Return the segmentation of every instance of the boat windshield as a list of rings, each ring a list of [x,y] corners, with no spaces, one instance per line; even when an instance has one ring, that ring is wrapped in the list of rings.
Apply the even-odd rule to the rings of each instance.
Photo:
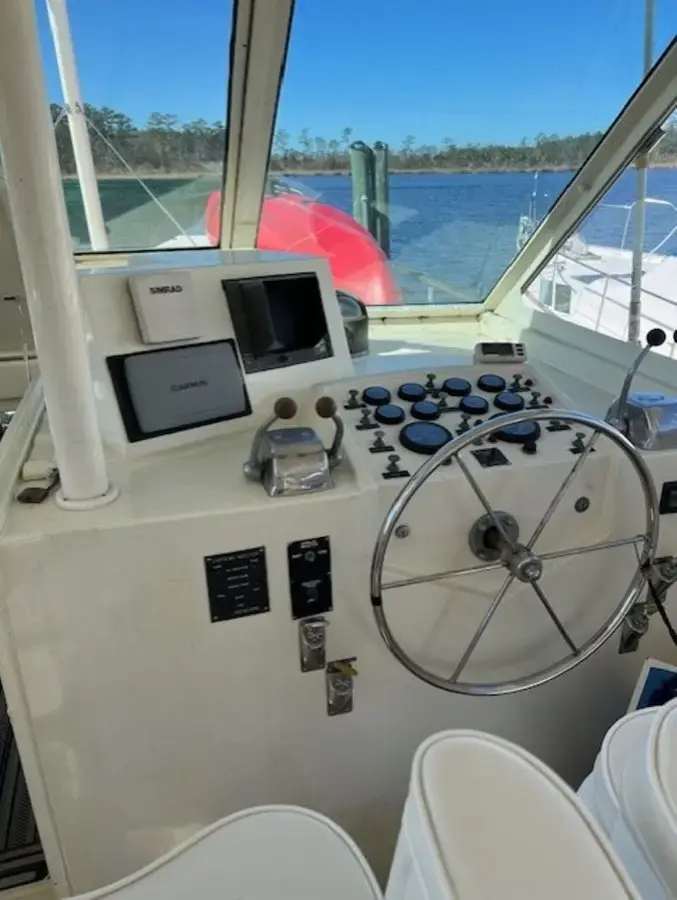
[[[373,306],[474,304],[481,303],[597,144],[643,76],[644,3],[639,0],[554,0],[545,6],[534,0],[515,5],[496,0],[454,5],[445,0],[422,0],[415,8],[385,0],[344,0],[339,8],[313,0],[296,0],[256,241],[259,248],[326,255],[336,288]],[[68,0],[68,16],[79,84],[75,97],[56,61],[53,22],[38,3],[50,98],[75,252],[169,249],[219,244],[226,147],[229,42],[237,0],[200,0],[199,14],[186,15],[185,5],[158,0]],[[628,238],[626,194],[608,200],[621,208],[613,225],[599,217],[593,238],[585,228],[580,240],[614,248]],[[93,159],[106,235],[103,246],[94,238],[81,162],[89,153]],[[675,17],[667,0],[656,0],[653,6],[653,59],[675,34]],[[73,138],[76,117],[84,118],[88,140]],[[55,36],[61,57],[71,39]],[[673,202],[663,185],[656,199]]]
[[[221,190],[224,170],[229,52],[234,0],[201,0],[195,14],[188,14],[186,4],[157,0],[72,0],[55,2],[37,3],[40,37],[74,251],[80,253],[101,250],[125,251],[206,245],[205,212],[210,195]],[[81,167],[88,154],[93,160],[100,199],[95,198]],[[91,204],[100,202],[106,236],[96,242],[96,221],[92,224]],[[64,72],[71,52],[75,62],[76,85]],[[72,131],[70,120],[84,120],[87,128]],[[89,190],[90,209],[83,203]]]

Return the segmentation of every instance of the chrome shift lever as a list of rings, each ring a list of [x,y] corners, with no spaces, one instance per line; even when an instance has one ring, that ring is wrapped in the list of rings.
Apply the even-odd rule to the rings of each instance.
[[[656,328],[649,331],[646,338],[647,344],[641,351],[628,371],[624,380],[619,397],[608,410],[605,421],[616,428],[630,440],[635,447],[645,450],[677,449],[677,397],[657,392],[630,392],[632,382],[639,368],[651,349],[661,346],[666,341],[666,334],[662,329]],[[677,343],[677,330],[672,336]]]
[[[332,397],[325,396],[320,398],[316,401],[315,408],[316,414],[321,418],[331,418],[335,426],[335,432],[331,447],[327,451],[330,469],[334,469],[341,461],[341,448],[345,431],[343,422],[337,411],[337,406]]]
[[[610,408],[607,413],[606,421],[627,436],[628,427],[627,414],[628,399],[632,382],[643,361],[652,349],[664,345],[666,338],[666,332],[660,328],[654,328],[649,331],[646,338],[646,346],[642,349],[626,374],[619,397]],[[677,340],[677,332],[675,332],[675,340]]]
[[[263,438],[270,426],[280,419],[285,420],[291,419],[296,415],[298,408],[296,403],[292,398],[282,397],[275,402],[273,413],[258,429],[253,439],[249,457],[243,468],[247,478],[254,481],[260,482],[262,477],[260,452]]]

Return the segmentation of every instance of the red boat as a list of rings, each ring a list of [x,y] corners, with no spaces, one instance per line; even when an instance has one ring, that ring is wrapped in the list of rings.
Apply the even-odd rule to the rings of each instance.
[[[283,251],[327,257],[336,290],[357,298],[369,306],[397,304],[402,302],[385,254],[370,233],[346,213],[286,186],[285,182],[275,179],[272,193],[264,197],[256,245],[257,249]],[[205,217],[206,231],[212,243],[216,244],[220,230],[221,194],[215,191],[208,198]]]

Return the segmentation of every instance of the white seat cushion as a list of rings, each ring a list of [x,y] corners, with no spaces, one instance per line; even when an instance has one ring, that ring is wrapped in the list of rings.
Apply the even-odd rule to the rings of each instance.
[[[269,806],[246,810],[219,821],[144,869],[107,887],[80,896],[79,900],[93,900],[104,897],[116,900],[379,900],[382,895],[374,876],[361,853],[349,836],[328,819],[311,811],[291,806]]]

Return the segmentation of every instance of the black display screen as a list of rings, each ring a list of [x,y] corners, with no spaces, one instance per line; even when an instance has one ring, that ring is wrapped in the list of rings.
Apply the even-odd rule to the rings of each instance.
[[[222,284],[246,373],[263,371],[331,357],[333,354],[318,279],[312,272],[292,275],[223,280]]]
[[[482,351],[483,355],[508,356],[512,356],[514,353],[514,347],[512,343],[506,342],[497,342],[493,343],[482,343]]]
[[[106,358],[128,439],[131,443],[248,415],[252,411],[234,341],[226,340],[166,348]]]

